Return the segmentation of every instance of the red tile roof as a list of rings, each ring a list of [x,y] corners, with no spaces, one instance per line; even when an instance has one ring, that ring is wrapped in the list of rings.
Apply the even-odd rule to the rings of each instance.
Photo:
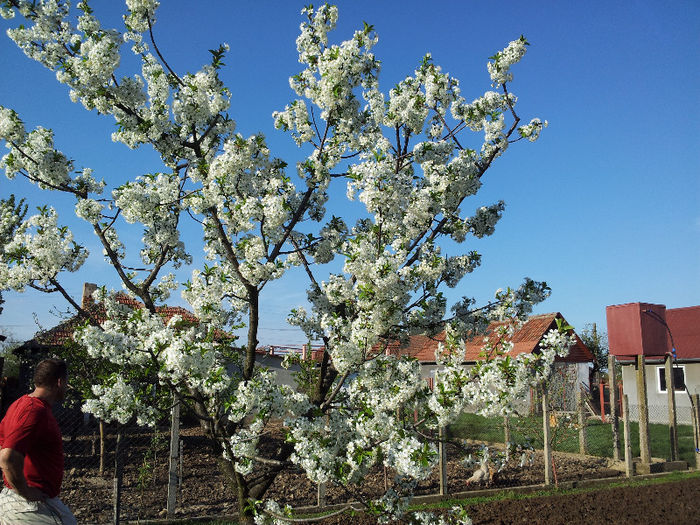
[[[35,338],[36,343],[43,346],[60,346],[72,340],[75,329],[84,323],[84,319],[76,316],[67,320],[48,330],[38,333]],[[156,312],[162,316],[165,324],[176,315],[180,315],[185,323],[199,324],[199,320],[194,314],[182,307],[164,306],[156,307]],[[143,303],[122,293],[117,293],[116,298],[119,303],[130,307],[139,309],[144,307]],[[104,305],[85,305],[100,322],[106,320]]]
[[[539,350],[539,343],[549,330],[556,327],[556,318],[564,319],[559,312],[531,316],[512,336],[511,341],[514,345],[509,355],[514,356]],[[395,343],[389,345],[390,353],[413,356],[422,362],[435,362],[435,351],[439,343],[445,341],[444,331],[434,337],[419,335],[411,337],[407,343],[402,345]],[[504,324],[495,322],[489,325],[486,335],[477,336],[465,342],[465,352],[464,361],[471,362],[484,359],[482,352],[485,337],[490,337],[495,343],[496,329]],[[590,351],[576,334],[576,344],[571,348],[568,356],[556,360],[571,362],[591,362],[595,359]]]
[[[397,342],[392,342],[387,345],[387,352],[394,355],[407,355],[415,358],[422,362],[431,362],[435,361],[435,351],[439,343],[444,342],[445,336],[444,331],[434,336],[418,335],[411,336],[407,343],[401,344]]]
[[[700,306],[689,307],[670,309],[666,309],[666,321],[672,333],[678,358],[684,358],[689,359],[696,358],[700,358]]]

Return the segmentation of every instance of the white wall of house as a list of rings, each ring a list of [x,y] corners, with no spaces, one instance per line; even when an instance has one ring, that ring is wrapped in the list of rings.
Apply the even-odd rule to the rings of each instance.
[[[577,363],[577,381],[579,385],[583,385],[586,389],[590,391],[590,372],[591,368],[589,363]]]
[[[575,391],[572,390],[579,384],[584,384],[586,388],[590,389],[589,363],[579,363],[557,362],[554,367],[574,367],[575,383],[567,382],[566,393],[560,392],[556,395],[561,395],[567,400],[562,409],[567,410],[575,410]],[[427,381],[432,378],[434,384],[436,374],[438,375],[442,366],[435,364],[421,363],[421,377]],[[532,400],[530,392],[526,392],[516,405],[517,409],[520,413],[525,414],[529,412],[531,408],[539,409],[539,407],[531,407]],[[464,367],[467,371],[474,365],[465,363]],[[571,375],[566,376],[571,378]]]
[[[645,366],[647,394],[647,402],[649,409],[649,422],[668,424],[668,391],[662,390],[659,376],[664,373],[664,365],[662,361],[648,363]],[[636,379],[636,369],[634,364],[623,364],[622,369],[623,392],[628,398],[630,409],[630,420],[637,420],[639,401]],[[687,388],[690,394],[700,394],[700,362],[679,362],[677,366],[683,369]],[[685,391],[676,391],[674,396],[677,408],[677,423],[682,424],[691,424],[691,404],[688,395]]]
[[[275,356],[262,355],[258,354],[256,357],[256,363],[276,372],[278,383],[287,385],[296,388],[296,384],[292,374],[299,371],[300,367],[297,365],[292,365],[287,369],[282,366],[282,358]]]
[[[292,365],[287,369],[282,366],[282,359],[278,357],[264,354],[256,354],[256,364],[267,368],[273,371],[277,374],[277,379],[278,383],[290,386],[296,389],[296,383],[293,376],[293,373],[298,372],[301,368],[297,365]],[[240,370],[237,365],[231,364],[229,367],[229,373],[240,373]]]

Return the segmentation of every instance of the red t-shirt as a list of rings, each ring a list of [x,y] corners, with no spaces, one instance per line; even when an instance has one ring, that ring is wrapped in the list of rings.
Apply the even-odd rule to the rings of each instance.
[[[50,497],[55,497],[59,494],[63,477],[64,461],[61,432],[48,403],[38,398],[25,395],[13,403],[8,410],[0,425],[0,448],[10,448],[25,455],[24,473],[28,486],[35,487],[41,490]],[[3,474],[5,486],[12,488],[7,479]]]

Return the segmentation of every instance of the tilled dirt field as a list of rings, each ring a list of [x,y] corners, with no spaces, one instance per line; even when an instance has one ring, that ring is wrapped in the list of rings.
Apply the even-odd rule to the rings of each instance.
[[[213,453],[198,429],[183,430],[184,456],[182,467],[183,480],[178,495],[176,517],[218,516],[234,514],[236,510],[232,495],[218,469]],[[167,499],[167,447],[164,441],[156,458],[148,455],[148,437],[129,436],[124,442],[125,457],[121,509],[122,518],[131,521],[163,517]],[[67,447],[67,470],[61,498],[73,509],[79,523],[109,523],[112,518],[113,478],[111,467],[112,458],[108,456],[107,469],[104,476],[99,476],[96,467],[97,462],[87,441],[83,444],[79,440]],[[607,458],[555,453],[554,461],[558,480],[567,481],[617,476],[621,473],[609,467]],[[279,476],[268,496],[296,507],[313,505],[317,504],[317,487],[306,479],[303,474],[289,472]],[[351,492],[335,486],[327,486],[327,504],[339,503],[384,493],[385,483],[391,483],[392,473],[377,469],[359,488]],[[538,453],[532,466],[506,468],[495,480],[493,487],[503,488],[542,483],[544,479],[542,458]],[[464,468],[453,450],[448,449],[448,493],[456,493],[484,487],[465,485],[473,470]],[[436,494],[440,490],[437,473],[419,485],[417,494]]]
[[[697,525],[700,521],[700,477],[686,480],[645,486],[606,488],[583,493],[535,497],[519,500],[507,500],[466,506],[474,525],[542,524],[547,525],[589,525],[599,523],[615,525]],[[355,525],[373,525],[377,520],[363,516],[341,517],[326,520],[320,525],[337,525],[351,523]]]
[[[540,523],[545,524],[588,525],[598,523],[614,524],[665,525],[695,525],[700,523],[700,478],[693,478],[688,480],[636,487],[618,487],[577,494],[540,497],[522,500],[512,500],[488,504],[470,506],[469,512],[474,524],[495,525]]]

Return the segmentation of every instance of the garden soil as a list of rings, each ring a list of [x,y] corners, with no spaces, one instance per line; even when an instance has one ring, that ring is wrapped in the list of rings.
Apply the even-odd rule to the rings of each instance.
[[[633,488],[618,488],[577,495],[548,497],[473,506],[469,511],[475,523],[564,523],[571,525],[578,523],[669,523],[673,524],[700,523],[700,478],[684,482]],[[184,450],[182,466],[182,482],[177,495],[176,518],[209,516],[213,518],[235,514],[236,507],[232,494],[217,466],[214,455],[198,429],[185,429],[182,435]],[[94,447],[80,437],[74,442],[65,444],[67,469],[61,496],[74,512],[79,524],[111,523],[113,513],[113,475],[110,467],[113,459],[108,457],[107,468],[101,477],[97,471],[98,461],[94,454]],[[161,450],[156,459],[143,452],[147,447],[130,435],[131,441],[127,441],[120,514],[125,522],[165,517],[168,471],[166,450]],[[554,463],[558,482],[621,476],[619,471],[610,467],[608,459],[555,452]],[[268,496],[295,508],[317,504],[317,487],[300,472],[287,472],[278,477]],[[392,473],[377,469],[356,490],[350,491],[328,485],[326,499],[329,505],[380,495],[391,482]],[[543,483],[543,458],[537,454],[532,465],[507,467],[495,479],[490,488],[506,488]],[[462,465],[455,450],[448,449],[448,491],[452,494],[486,488],[482,485],[467,486],[466,481],[473,472]],[[437,472],[418,486],[416,494],[436,494],[440,490]],[[339,520],[327,520],[326,525],[334,523],[373,523],[364,518],[346,516]]]
[[[547,525],[589,525],[593,524],[628,525],[696,525],[700,523],[700,477],[686,480],[648,485],[599,489],[584,493],[534,497],[520,500],[507,500],[466,506],[474,525],[542,524]],[[375,524],[376,520],[365,517],[356,516],[351,518],[343,517],[325,520],[321,525],[351,524],[362,525]]]

